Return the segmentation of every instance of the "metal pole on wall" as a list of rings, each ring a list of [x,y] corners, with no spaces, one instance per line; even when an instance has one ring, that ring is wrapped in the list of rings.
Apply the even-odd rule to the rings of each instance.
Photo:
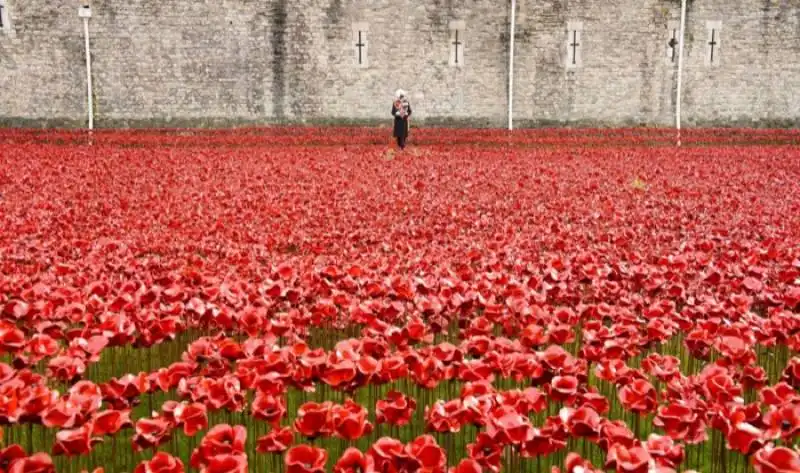
[[[508,129],[513,131],[513,89],[514,67],[514,55],[515,33],[516,11],[516,0],[512,0],[511,5],[510,35],[509,60],[508,109]]]
[[[679,42],[678,72],[676,96],[676,118],[677,140],[677,145],[680,146],[681,142],[680,132],[681,128],[681,110],[682,88],[682,76],[683,68],[684,46],[685,26],[686,12],[686,6],[687,0],[682,0],[681,5],[680,35]]]
[[[84,26],[85,49],[86,57],[87,90],[88,118],[88,125],[89,131],[93,129],[94,120],[93,113],[93,104],[91,62],[89,31],[89,19],[91,16],[91,9],[89,5],[85,4],[79,10],[79,17],[83,18]]]

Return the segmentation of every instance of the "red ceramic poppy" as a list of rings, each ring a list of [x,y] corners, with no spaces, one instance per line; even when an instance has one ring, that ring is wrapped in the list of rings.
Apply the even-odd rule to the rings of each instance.
[[[795,357],[790,359],[786,367],[783,372],[781,380],[792,386],[796,388],[800,387],[800,357]]]
[[[378,361],[378,367],[376,368],[377,374],[381,382],[389,382],[407,377],[410,370],[402,358],[397,356],[390,356]]]
[[[646,449],[640,446],[636,446],[629,448],[619,444],[616,444],[611,446],[608,452],[605,468],[614,468],[620,473],[649,473],[649,463],[652,458]]]
[[[568,433],[562,423],[558,422],[546,422],[546,424],[542,429],[534,428],[532,438],[521,445],[520,452],[523,457],[528,458],[542,456],[546,456],[559,451],[566,447]]]
[[[621,403],[626,409],[638,414],[653,412],[657,406],[657,398],[655,388],[646,380],[638,379],[624,386],[619,390],[618,395]]]
[[[412,379],[420,386],[427,389],[433,389],[445,378],[446,374],[445,365],[439,360],[432,356],[430,356],[414,364],[410,367]]]
[[[536,324],[530,324],[523,329],[520,338],[520,342],[525,346],[529,348],[534,348],[546,344],[548,339],[546,334],[544,328]]]
[[[715,348],[719,351],[726,363],[735,364],[743,366],[747,366],[755,362],[755,353],[748,342],[737,333],[736,335],[725,335],[719,338],[715,344]]]
[[[327,401],[322,403],[307,402],[299,407],[294,424],[295,431],[309,438],[313,438],[330,435],[333,427],[331,418],[333,405],[331,402]]]
[[[155,418],[143,418],[138,420],[135,424],[135,433],[132,439],[133,447],[135,451],[139,451],[150,448],[156,447],[169,440],[173,428],[169,421],[164,418],[157,417]]]
[[[763,415],[763,423],[765,424],[767,436],[773,439],[781,438],[789,440],[797,436],[800,432],[800,403],[787,403],[781,406],[771,406],[769,410]]]
[[[731,402],[736,398],[742,396],[742,386],[735,382],[729,371],[719,365],[711,364],[706,367],[700,375],[700,379],[702,380],[704,387],[708,392],[708,397],[716,403],[723,404]]]
[[[408,457],[413,460],[419,465],[418,470],[433,473],[446,473],[447,456],[445,450],[439,446],[431,435],[422,435],[408,444],[406,448]]]
[[[284,460],[286,473],[324,473],[328,455],[327,451],[323,449],[313,447],[309,445],[298,445],[288,450]]]
[[[426,407],[425,411],[426,427],[429,431],[442,432],[450,432],[452,433],[460,431],[465,413],[462,403],[460,399],[454,399],[446,402],[439,400],[430,408]]]
[[[348,359],[344,359],[329,365],[321,377],[322,381],[335,388],[344,387],[346,386],[356,378],[357,372],[357,364],[352,360]]]
[[[80,405],[72,403],[66,398],[62,398],[54,403],[41,414],[41,420],[43,425],[49,428],[71,428],[80,423],[84,420],[84,415]]]
[[[11,464],[17,461],[17,460],[26,458],[26,453],[20,445],[16,444],[13,444],[1,450],[0,451],[0,469],[6,470],[10,468]]]
[[[478,462],[472,459],[464,459],[457,465],[449,469],[448,473],[483,473],[483,470]]]
[[[0,351],[7,353],[16,353],[20,351],[25,347],[26,341],[24,332],[8,321],[3,320],[0,323]],[[23,302],[19,301],[16,305],[12,313],[16,313],[19,311],[16,308],[23,306]]]
[[[750,455],[760,448],[766,443],[767,437],[764,431],[747,422],[741,422],[734,420],[731,424],[726,433],[727,443],[729,449],[740,452],[745,455]]]
[[[192,362],[175,362],[167,368],[162,368],[149,377],[152,384],[162,391],[167,392],[177,387],[181,379],[187,378],[193,375],[198,365]]]
[[[494,473],[499,473],[501,467],[503,446],[494,441],[487,433],[480,432],[476,438],[475,442],[467,445],[467,450],[469,457],[477,463],[485,470]]]
[[[428,335],[427,330],[427,326],[421,318],[416,316],[410,318],[405,327],[405,333],[408,340],[415,343],[425,340]],[[412,297],[410,289],[403,291],[407,296],[408,299],[414,298]]]
[[[623,422],[618,420],[614,421],[604,420],[601,427],[600,438],[598,442],[599,447],[607,452],[615,445],[620,445],[629,448],[633,447],[637,442],[633,433],[627,425]]]
[[[403,426],[409,423],[412,414],[416,408],[416,401],[397,391],[390,391],[385,399],[378,400],[376,404],[376,423],[387,423],[391,425]]]
[[[751,461],[757,473],[800,473],[800,455],[795,451],[785,447],[777,447],[767,446],[757,451],[752,457]]]
[[[502,445],[512,444],[519,445],[532,439],[533,435],[533,428],[528,418],[519,414],[516,410],[507,406],[501,406],[491,412],[488,419],[486,432],[489,436]]]
[[[48,374],[52,377],[61,381],[68,382],[72,382],[83,376],[86,370],[86,362],[81,358],[69,356],[57,356],[50,359],[47,366]]]
[[[58,342],[53,338],[46,334],[39,333],[32,336],[27,345],[26,349],[30,354],[28,358],[28,363],[35,363],[45,358],[50,357],[56,354],[59,348]]]
[[[93,436],[92,424],[83,425],[85,426],[70,430],[62,430],[56,433],[56,440],[53,446],[53,455],[64,455],[71,456],[88,454],[92,449],[95,444],[101,442],[101,440]]]
[[[644,445],[648,452],[655,460],[658,465],[671,468],[675,468],[684,461],[684,452],[683,445],[675,443],[670,437],[651,434]]]
[[[86,413],[92,413],[98,410],[102,406],[103,396],[101,387],[90,381],[79,381],[70,388],[68,393],[70,403],[79,406],[82,411]]]
[[[257,451],[263,453],[281,453],[288,449],[293,444],[294,436],[292,429],[288,426],[283,428],[274,429],[270,432],[257,440]]]
[[[204,465],[211,469],[212,460],[219,457],[221,459],[215,464],[233,464],[233,460],[227,459],[222,462],[222,458],[234,457],[245,452],[246,431],[243,426],[231,426],[227,424],[221,424],[213,427],[206,433],[199,445],[191,454],[190,462],[191,466],[198,468]]]
[[[582,458],[577,454],[571,452],[567,454],[564,465],[565,468],[564,473],[602,473],[602,470],[598,469],[590,462]]]
[[[366,473],[371,471],[375,471],[374,468],[372,457],[364,455],[362,452],[355,448],[351,447],[346,449],[340,458],[338,459],[333,468],[333,473]]]
[[[11,463],[8,473],[55,473],[55,467],[51,458],[47,453],[36,453],[28,457],[19,459]]]
[[[70,343],[70,349],[76,356],[80,356],[90,362],[95,363],[99,361],[101,351],[108,345],[109,339],[102,335],[95,335],[87,338],[81,337],[73,339]]]
[[[688,333],[688,334],[684,340],[686,346],[694,357],[701,360],[708,360],[709,358],[712,344],[711,339],[714,338],[710,336],[708,332],[700,328],[698,328]]]
[[[602,420],[599,414],[590,407],[583,407],[577,410],[567,409],[562,409],[562,418],[567,417],[566,423],[572,436],[577,437],[585,437],[591,440],[598,439],[602,425]]]
[[[331,410],[331,423],[335,434],[339,437],[348,440],[355,440],[371,433],[373,429],[372,425],[367,419],[367,410],[353,401],[352,399],[347,399],[343,405],[334,405]]]
[[[766,370],[760,366],[754,365],[747,365],[742,368],[741,380],[744,387],[748,389],[757,389],[762,387],[767,384],[768,380]]]
[[[30,305],[23,300],[13,299],[6,302],[5,306],[2,312],[2,315],[9,317],[13,319],[18,320],[22,319],[28,315],[30,311]],[[8,324],[10,327],[11,325],[9,322]]]
[[[638,379],[644,380],[645,376],[637,370],[631,369],[623,360],[617,359],[612,359],[608,360],[601,360],[597,365],[595,369],[595,375],[602,380],[611,382],[618,385],[627,385]]]
[[[219,379],[214,379],[207,377],[201,380],[199,388],[199,392],[203,394],[212,409],[227,409],[231,411],[240,411],[244,406],[245,398],[240,381],[234,376],[230,375],[226,375]]]
[[[123,429],[132,427],[133,424],[130,418],[130,411],[106,410],[95,415],[92,420],[93,426],[93,434],[99,436],[110,435],[114,435]]]
[[[580,391],[574,403],[575,407],[590,407],[598,413],[601,414],[606,414],[610,409],[610,401],[604,396],[597,392],[595,388],[591,387],[585,392]]]
[[[548,342],[558,345],[563,345],[574,342],[575,338],[575,333],[572,326],[564,324],[553,324],[547,329]]]
[[[371,460],[376,471],[387,472],[400,472],[402,468],[409,463],[403,443],[398,440],[388,437],[381,437],[371,445],[366,454]]]
[[[172,456],[164,452],[157,452],[152,459],[143,462],[138,465],[134,471],[134,473],[184,473],[184,466],[180,459]]]
[[[274,427],[278,425],[283,417],[286,415],[286,402],[284,397],[280,395],[276,395],[266,394],[259,391],[253,400],[251,407],[251,413],[255,418],[263,420],[269,423]]]
[[[200,468],[200,473],[248,473],[248,465],[247,456],[242,453],[236,453],[234,454],[222,454],[214,456],[208,459],[208,463]]]
[[[178,422],[183,425],[183,430],[185,435],[190,437],[195,435],[200,431],[208,428],[208,422],[207,409],[205,405],[200,403],[192,403],[176,409],[175,415]]]
[[[128,374],[118,379],[113,377],[108,383],[101,385],[105,400],[113,403],[116,408],[120,408],[118,403],[122,402],[126,406],[137,404],[139,396],[145,393],[149,392],[151,386],[147,374],[142,372],[137,375]]]
[[[680,361],[677,357],[671,356],[663,356],[657,353],[652,353],[645,358],[642,362],[642,368],[652,375],[656,377],[663,382],[667,382],[674,377],[680,374]]]
[[[557,376],[552,379],[548,388],[548,395],[553,401],[567,402],[577,394],[579,383],[578,379],[573,376]]]
[[[779,382],[775,386],[762,388],[758,395],[764,404],[771,406],[779,406],[788,403],[800,401],[800,397],[792,386],[784,382]]]

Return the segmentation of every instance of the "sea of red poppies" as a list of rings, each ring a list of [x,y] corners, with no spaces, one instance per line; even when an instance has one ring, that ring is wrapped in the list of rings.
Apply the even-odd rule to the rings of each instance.
[[[2,131],[0,143],[0,473],[98,472],[173,473],[415,473],[681,473],[800,473],[800,177],[800,150],[796,131],[746,132],[699,132],[680,149],[661,142],[657,132],[482,132],[472,135],[444,130],[412,132],[411,148],[392,152],[377,130],[284,130],[280,132],[104,132],[90,138],[73,132]],[[590,134],[607,136],[592,145]]]

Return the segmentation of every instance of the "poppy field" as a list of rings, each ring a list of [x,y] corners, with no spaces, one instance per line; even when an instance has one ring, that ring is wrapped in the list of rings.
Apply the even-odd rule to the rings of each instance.
[[[68,131],[0,130],[0,473],[418,473],[746,473],[800,473],[800,131],[699,130],[685,133],[683,148],[671,147],[669,132],[620,130],[514,132],[414,130],[406,152],[387,151],[387,130],[287,130],[99,132],[91,137]]]

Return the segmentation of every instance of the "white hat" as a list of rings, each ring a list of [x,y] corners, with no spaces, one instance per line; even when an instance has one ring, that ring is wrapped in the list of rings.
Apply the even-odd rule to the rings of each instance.
[[[398,98],[400,98],[406,96],[406,92],[405,91],[401,89],[397,89],[395,93],[395,97]]]

